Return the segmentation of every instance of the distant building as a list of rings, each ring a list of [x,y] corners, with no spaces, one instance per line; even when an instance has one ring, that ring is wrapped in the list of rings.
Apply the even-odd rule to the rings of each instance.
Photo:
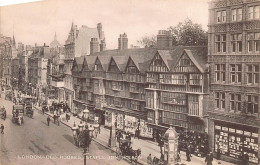
[[[88,54],[95,52],[104,51],[106,46],[104,33],[102,30],[102,24],[98,23],[96,28],[90,28],[86,26],[82,26],[82,27],[78,29],[78,27],[72,23],[72,25],[67,39],[65,42],[65,57],[64,61],[65,67],[64,66],[65,70],[64,69],[65,75],[64,82],[65,82],[64,86],[65,98],[68,102],[69,107],[72,107],[72,104],[74,96],[73,84],[72,83],[73,79],[71,74],[71,70],[73,63],[73,61],[75,57],[79,57],[84,54],[90,55]]]

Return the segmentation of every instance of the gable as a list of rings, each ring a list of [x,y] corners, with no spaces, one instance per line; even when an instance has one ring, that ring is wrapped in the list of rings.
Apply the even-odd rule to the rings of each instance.
[[[82,69],[82,71],[89,71],[88,64],[85,58],[84,59]]]
[[[201,72],[191,59],[187,54],[185,51],[182,56],[181,56],[177,62],[177,63],[173,69],[174,72],[186,72],[184,73],[193,72],[199,73]]]
[[[129,58],[129,59],[126,66],[125,72],[130,73],[138,73],[139,71],[139,70],[132,59],[133,58]]]
[[[95,63],[94,66],[94,71],[104,71],[103,67],[99,59],[100,58],[97,58]]]
[[[70,69],[74,72],[78,72],[78,69],[77,64],[75,59],[72,66],[72,69]]]
[[[113,58],[111,58],[110,63],[108,69],[108,71],[113,72],[120,72],[120,69],[119,69],[117,64]]]
[[[154,57],[150,64],[149,69],[149,71],[158,72],[168,72],[169,70],[169,69],[160,55],[157,53]]]

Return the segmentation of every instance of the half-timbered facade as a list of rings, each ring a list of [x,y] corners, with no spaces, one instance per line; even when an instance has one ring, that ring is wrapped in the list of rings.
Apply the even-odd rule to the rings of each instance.
[[[146,89],[146,106],[149,125],[154,128],[154,132],[158,131],[162,131],[169,127],[169,125],[173,125],[177,131],[185,130],[190,130],[202,133],[207,132],[207,121],[205,117],[205,111],[207,110],[208,86],[208,79],[209,75],[207,70],[206,63],[207,47],[177,47],[172,50],[158,50],[158,51],[151,62],[146,75],[146,81],[148,85]]]
[[[260,2],[249,0],[215,0],[209,3],[209,35],[208,60],[210,67],[211,79],[210,105],[209,118],[210,138],[210,149],[215,152],[220,148],[221,159],[232,161],[238,163],[242,160],[247,153],[250,164],[259,164],[260,152],[258,148],[260,147],[260,126],[259,103],[259,66],[260,58],[259,53],[260,49],[260,29],[259,31],[260,23],[259,19],[260,11]]]

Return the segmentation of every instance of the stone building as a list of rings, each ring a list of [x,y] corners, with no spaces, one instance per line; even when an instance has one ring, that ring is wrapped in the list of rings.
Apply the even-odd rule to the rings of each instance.
[[[216,153],[217,149],[220,149],[221,158],[239,164],[246,154],[248,155],[250,164],[259,164],[260,148],[260,134],[259,95],[259,89],[260,35],[260,2],[248,0],[214,0],[209,3],[208,60],[210,67],[210,96],[209,121],[210,149]]]
[[[106,48],[104,32],[102,30],[102,24],[98,23],[96,28],[90,28],[84,25],[80,28],[78,28],[76,24],[75,26],[72,22],[72,25],[67,39],[65,42],[65,52],[64,65],[65,63],[64,70],[65,75],[64,80],[64,93],[65,99],[68,103],[69,107],[72,108],[74,96],[73,84],[73,80],[71,70],[73,63],[73,61],[75,57],[79,57],[84,54],[85,54],[89,55],[91,50],[92,51],[91,53],[95,52],[104,51]],[[91,45],[95,47],[91,48]]]

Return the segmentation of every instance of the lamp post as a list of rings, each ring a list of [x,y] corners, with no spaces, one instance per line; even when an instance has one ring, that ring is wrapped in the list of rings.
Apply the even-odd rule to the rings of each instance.
[[[88,130],[88,125],[85,125],[84,136],[85,137],[84,140],[84,154],[83,152],[84,158],[84,165],[86,165],[86,156],[89,151],[89,145],[91,140],[90,133],[89,128]]]
[[[77,137],[78,128],[75,123],[74,121],[74,124],[72,128],[72,131],[75,142],[75,145],[78,146]]]
[[[92,124],[90,124],[88,128],[90,137],[92,138],[93,136],[94,128]]]
[[[79,132],[82,132],[84,127],[84,125],[82,121],[81,120],[79,126],[78,124]]]

